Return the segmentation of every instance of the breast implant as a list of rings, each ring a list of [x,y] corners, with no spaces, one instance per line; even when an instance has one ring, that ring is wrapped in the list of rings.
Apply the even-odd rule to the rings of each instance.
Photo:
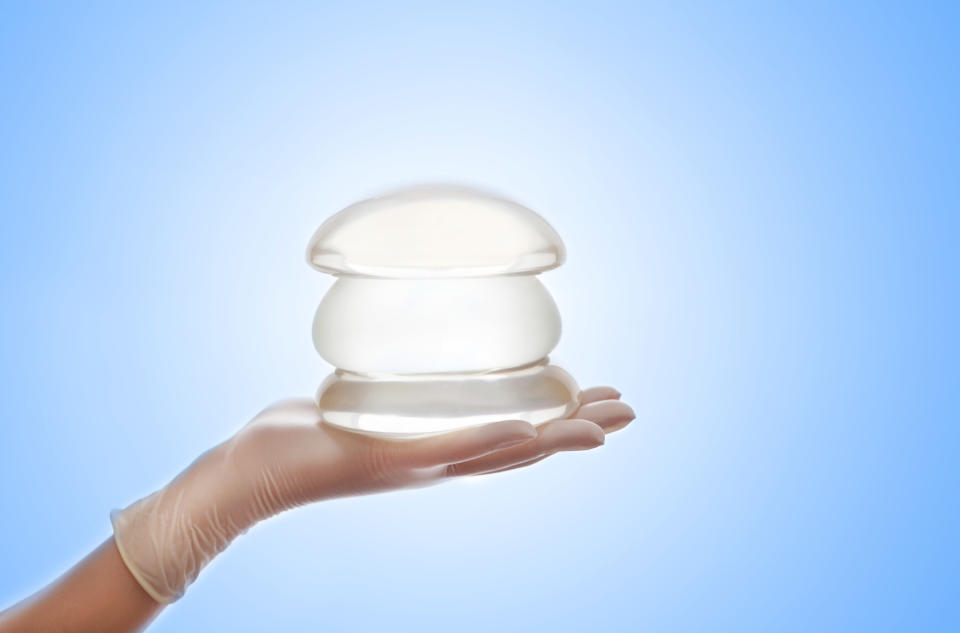
[[[540,215],[514,202],[474,190],[450,187],[418,187],[359,202],[337,213],[321,225],[309,243],[307,258],[311,266],[338,278],[321,301],[313,322],[313,342],[320,355],[337,369],[320,386],[316,399],[326,423],[365,433],[401,437],[438,433],[498,420],[521,419],[536,424],[570,415],[577,406],[580,391],[572,377],[547,359],[561,337],[561,322],[557,307],[538,275],[563,263],[566,251],[558,234]]]

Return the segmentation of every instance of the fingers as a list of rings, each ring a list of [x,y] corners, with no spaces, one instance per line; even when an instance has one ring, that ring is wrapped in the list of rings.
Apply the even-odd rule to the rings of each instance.
[[[574,415],[578,417],[592,421],[602,428],[606,434],[622,429],[635,418],[635,414],[631,407],[617,400],[603,400],[585,404],[580,407]]]
[[[447,469],[447,476],[473,475],[501,470],[538,459],[545,454],[560,451],[587,450],[602,445],[604,441],[604,432],[596,423],[582,419],[562,419],[546,423],[539,427],[536,439],[514,447],[505,449],[477,458],[450,464]]]
[[[531,441],[538,436],[536,429],[528,422],[517,420],[510,420],[487,424],[444,434],[401,443],[394,443],[398,458],[405,465],[412,468],[421,468],[464,461],[478,458],[491,453]]]
[[[618,401],[620,393],[609,387],[595,387],[582,392],[581,399],[582,403],[575,415],[579,418],[591,421],[602,429],[606,433],[614,432],[623,428],[635,418],[633,410],[627,405]],[[497,468],[471,474],[492,474],[529,466],[539,462],[554,454],[556,450],[549,450],[534,457]],[[460,465],[456,465],[455,471],[467,471]],[[487,461],[492,461],[491,456],[483,459]],[[452,469],[448,466],[448,472]],[[529,448],[524,445],[523,449]]]
[[[485,472],[479,474],[486,475],[500,473],[533,465],[555,454],[556,453],[550,452],[529,460],[525,461],[502,468],[495,470]]]
[[[622,394],[615,389],[608,386],[600,386],[587,389],[581,392],[581,405],[604,400],[618,400]]]

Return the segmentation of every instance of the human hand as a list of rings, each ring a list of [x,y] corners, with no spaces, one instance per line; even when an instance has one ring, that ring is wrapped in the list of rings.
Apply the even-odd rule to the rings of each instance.
[[[533,464],[557,452],[591,449],[604,444],[605,434],[624,428],[635,416],[629,406],[618,401],[619,393],[608,387],[596,387],[582,392],[581,405],[571,418],[554,420],[535,427],[524,421],[503,421],[417,439],[389,440],[347,431],[321,422],[321,414],[312,400],[296,400],[277,403],[259,414],[233,437],[205,453],[163,489],[112,515],[116,544],[127,567],[145,590],[161,604],[176,600],[210,560],[255,523],[293,507],[319,500],[434,484],[457,477],[493,473]]]

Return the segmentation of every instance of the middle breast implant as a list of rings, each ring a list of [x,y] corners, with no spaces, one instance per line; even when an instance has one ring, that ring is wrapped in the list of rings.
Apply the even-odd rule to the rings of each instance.
[[[559,313],[551,295],[533,274],[474,278],[415,279],[388,279],[353,277],[340,277],[321,302],[314,319],[313,338],[317,350],[324,359],[339,369],[366,375],[391,374],[403,375],[488,372],[526,365],[544,358],[557,344],[561,331]]]

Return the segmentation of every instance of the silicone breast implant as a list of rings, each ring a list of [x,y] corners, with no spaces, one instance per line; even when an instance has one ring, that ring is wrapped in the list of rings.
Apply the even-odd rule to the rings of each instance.
[[[317,397],[325,422],[366,433],[407,436],[442,432],[502,419],[524,419],[536,424],[573,413],[580,392],[575,382],[564,370],[549,364],[547,355],[557,345],[561,330],[558,308],[536,274],[559,266],[565,258],[564,244],[551,226],[536,213],[516,203],[469,189],[446,187],[418,187],[357,203],[332,216],[315,232],[307,252],[311,266],[339,277],[321,301],[314,320],[313,340],[319,354],[338,369],[321,384]]]

